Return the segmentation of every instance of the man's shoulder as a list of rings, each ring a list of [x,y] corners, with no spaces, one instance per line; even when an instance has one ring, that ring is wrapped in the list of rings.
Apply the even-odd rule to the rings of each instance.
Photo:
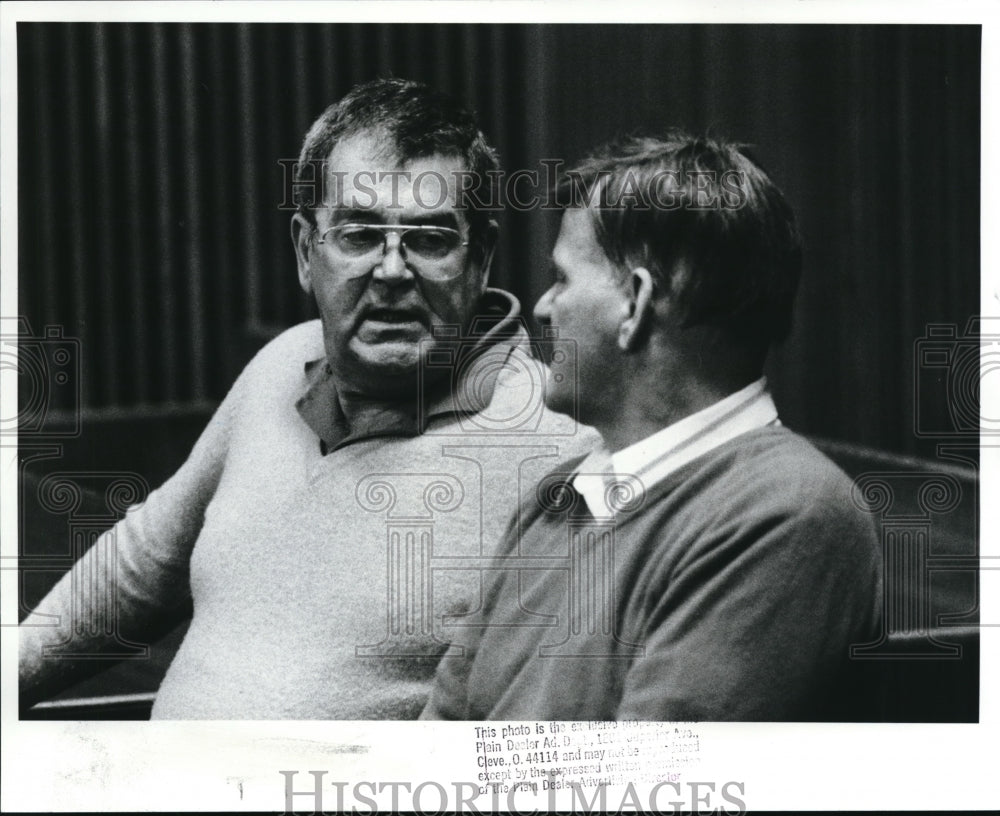
[[[760,520],[769,518],[776,522],[782,519],[796,519],[804,523],[857,525],[867,529],[872,523],[853,496],[853,482],[836,464],[804,437],[781,427],[760,429],[730,441],[691,467],[688,476],[677,488],[690,503],[711,505],[713,515],[721,511],[736,518],[742,514]]]
[[[878,543],[874,520],[852,496],[853,480],[805,438],[783,428],[768,428],[746,433],[678,471],[664,483],[650,490],[632,525],[632,535],[649,543],[646,557],[652,574],[673,575],[685,566],[710,564],[725,565],[747,559],[754,563],[793,566],[808,562],[823,570],[840,570],[842,575],[869,577],[877,571]]]
[[[313,320],[289,328],[267,342],[245,366],[231,389],[229,398],[240,411],[261,410],[272,412],[279,406],[294,406],[295,399],[304,390],[307,380],[307,363],[325,358],[320,320]]]
[[[818,484],[844,483],[850,481],[847,476],[837,465],[806,438],[786,428],[780,426],[762,428],[741,435],[718,448],[715,456],[706,460],[707,465],[713,464],[719,469],[733,471],[735,476],[745,476],[740,480],[753,484],[782,484],[789,488],[811,490]]]
[[[285,373],[300,380],[307,363],[323,358],[325,354],[323,343],[322,329],[320,321],[316,319],[290,327],[266,343],[254,356],[246,367],[245,372],[270,376],[278,376]]]
[[[324,355],[322,328],[320,319],[313,319],[293,326],[283,331],[265,344],[254,357],[253,363],[270,361],[276,359],[289,361],[294,359],[304,363]]]

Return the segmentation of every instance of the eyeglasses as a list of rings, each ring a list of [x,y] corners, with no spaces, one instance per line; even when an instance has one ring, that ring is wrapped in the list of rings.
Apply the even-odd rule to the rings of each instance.
[[[381,254],[385,252],[389,233],[398,234],[400,245],[407,257],[427,262],[439,262],[447,259],[461,247],[469,246],[469,241],[463,241],[461,233],[452,228],[432,225],[395,225],[346,223],[330,227],[322,233],[318,242],[330,245],[347,258],[360,259],[376,253]],[[437,279],[445,279],[456,276],[461,270],[442,268],[435,273],[432,266],[426,269],[432,273],[428,276]]]

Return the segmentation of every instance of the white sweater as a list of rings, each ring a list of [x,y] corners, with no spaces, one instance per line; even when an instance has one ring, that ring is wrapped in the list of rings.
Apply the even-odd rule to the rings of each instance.
[[[181,469],[105,535],[114,537],[119,567],[112,571],[118,595],[120,633],[132,640],[147,638],[191,596],[194,612],[190,628],[160,688],[153,711],[154,718],[275,719],[416,718],[424,704],[437,661],[450,636],[441,615],[476,608],[482,567],[524,493],[557,462],[591,448],[597,436],[540,406],[544,370],[529,355],[525,336],[519,335],[494,386],[484,423],[452,414],[436,418],[421,436],[384,436],[352,442],[323,457],[317,438],[295,407],[306,386],[305,363],[324,356],[320,323],[314,320],[288,330],[262,350],[241,374]],[[108,547],[94,547],[45,599],[21,630],[21,656],[29,675],[60,661],[40,660],[42,646],[67,639],[75,586]],[[37,627],[43,614],[61,614],[64,627]]]

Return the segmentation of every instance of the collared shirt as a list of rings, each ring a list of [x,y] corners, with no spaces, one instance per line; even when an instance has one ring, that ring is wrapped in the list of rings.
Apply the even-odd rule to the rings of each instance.
[[[518,300],[507,292],[488,288],[481,304],[481,313],[473,322],[468,335],[455,338],[458,342],[434,350],[419,373],[417,389],[412,399],[395,402],[371,402],[349,425],[341,405],[332,369],[324,357],[305,364],[308,386],[296,405],[299,414],[320,439],[320,448],[323,455],[352,442],[380,436],[418,436],[435,417],[478,414],[489,406],[499,374],[516,346],[527,341]]]
[[[776,409],[767,386],[766,378],[762,377],[755,382],[719,401],[613,454],[602,445],[597,448],[580,463],[572,485],[584,498],[594,517],[606,517],[615,515],[615,508],[608,503],[616,482],[624,487],[627,495],[634,495],[635,490],[647,490],[687,463],[743,433],[769,425],[780,425]]]

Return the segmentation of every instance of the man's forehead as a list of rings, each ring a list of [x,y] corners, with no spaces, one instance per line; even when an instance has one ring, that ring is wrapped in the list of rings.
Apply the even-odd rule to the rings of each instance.
[[[564,265],[571,259],[587,259],[595,261],[606,260],[604,252],[597,239],[594,227],[593,212],[587,208],[574,207],[564,211],[557,240],[553,252],[553,258],[556,263]]]
[[[391,144],[370,134],[360,134],[342,141],[334,147],[327,161],[326,200],[331,207],[382,212],[398,211],[413,215],[423,211],[450,211],[455,209],[459,192],[467,174],[464,159],[459,155],[436,154],[403,160]]]

